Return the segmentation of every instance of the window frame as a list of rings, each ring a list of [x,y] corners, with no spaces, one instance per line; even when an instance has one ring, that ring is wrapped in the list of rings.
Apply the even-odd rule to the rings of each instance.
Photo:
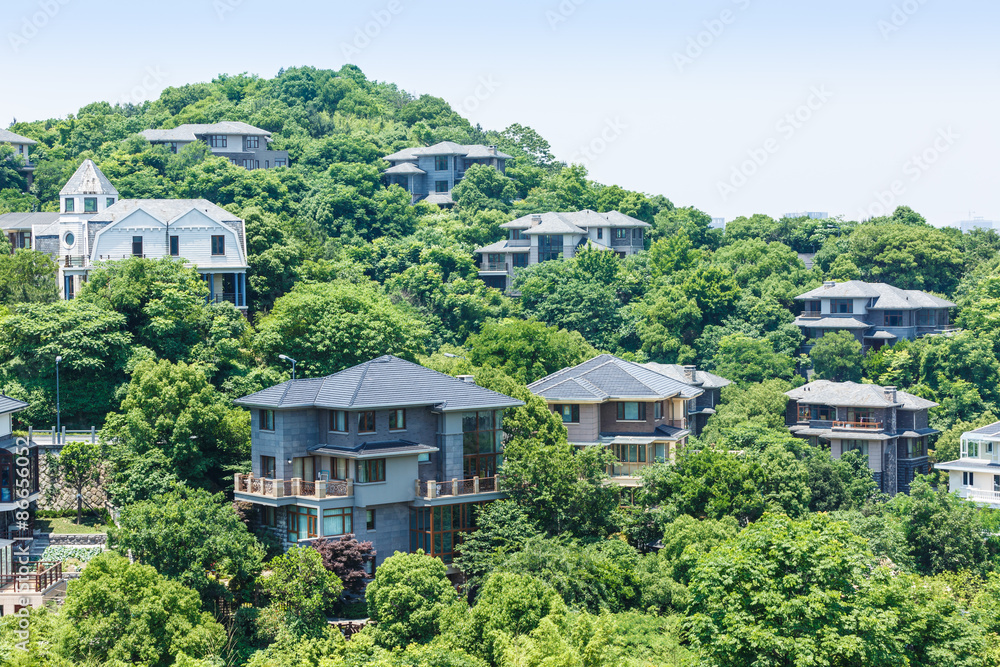
[[[97,197],[84,197],[84,213],[98,213],[98,201]]]
[[[272,456],[260,455],[260,477],[267,479],[276,479],[276,457]]]
[[[654,402],[654,420],[659,420],[663,418],[663,406],[661,401]]]
[[[209,135],[209,144],[211,148],[228,148],[228,135]]]
[[[349,433],[349,422],[347,418],[347,412],[343,410],[329,410],[328,431],[334,433],[345,434]],[[336,428],[342,423],[343,428]]]
[[[75,213],[75,197],[68,197],[64,199],[64,213]]]
[[[854,314],[854,303],[853,299],[830,299],[830,308],[831,314]],[[840,310],[841,306],[845,306],[847,310]]]
[[[353,508],[349,507],[345,508],[324,508],[322,517],[323,537],[336,537],[354,534],[353,525]],[[335,529],[327,530],[327,519],[339,519],[341,520],[342,528],[342,532],[337,532]]]
[[[366,509],[366,532],[372,532],[376,531],[377,522],[376,521],[376,509]]]
[[[407,427],[406,424],[406,409],[394,409],[390,410],[389,419],[389,428],[390,432],[394,432],[405,431]],[[402,425],[399,424],[400,416],[402,420]]]
[[[225,235],[211,235],[211,252],[212,256],[225,256],[226,252],[225,243]]]
[[[435,171],[449,171],[450,169],[448,156],[435,156]]]
[[[435,183],[435,194],[444,194],[449,192],[448,181],[446,180],[436,180]]]
[[[462,416],[463,450],[463,475],[467,480],[475,477],[486,478],[495,477],[503,461],[504,437],[502,426],[502,410],[463,411]]]
[[[247,150],[252,150],[259,149],[260,145],[260,136],[246,136],[245,139],[245,146]]]
[[[888,310],[884,312],[884,318],[885,326],[892,327],[906,327],[904,311],[898,310]]]
[[[377,432],[377,423],[375,411],[361,411],[357,413],[358,415],[358,429],[357,433],[360,435],[373,434]],[[367,428],[370,424],[370,430]]]
[[[616,409],[616,420],[620,422],[646,422],[646,405],[644,402],[632,401],[618,401]],[[628,411],[626,406],[636,405],[637,418],[628,418]]]
[[[361,459],[356,462],[357,472],[357,478],[356,482],[360,484],[383,483],[386,481],[386,458],[376,458],[374,459]]]
[[[580,424],[580,408],[579,404],[557,404],[553,406],[556,413],[560,415],[564,424]]]
[[[137,257],[143,257],[144,253],[143,240],[143,236],[132,236],[132,256]],[[136,251],[138,247],[138,253]]]
[[[316,508],[294,505],[290,505],[287,512],[288,516],[288,523],[286,530],[289,540],[297,543],[301,540],[318,538],[318,512]],[[300,529],[302,526],[298,517],[305,517],[305,537],[300,536],[302,531]],[[295,531],[291,529],[294,520]],[[295,535],[294,539],[290,536]]]
[[[168,248],[169,255],[173,257],[179,257],[179,236],[174,235],[169,237]]]
[[[274,409],[260,409],[258,419],[258,430],[268,432],[275,432],[275,426]]]

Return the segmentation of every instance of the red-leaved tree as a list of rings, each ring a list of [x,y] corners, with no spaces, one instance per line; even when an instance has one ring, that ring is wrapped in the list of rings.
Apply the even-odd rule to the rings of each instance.
[[[321,554],[325,568],[335,573],[342,581],[345,592],[360,593],[364,590],[364,581],[367,575],[365,569],[366,564],[374,561],[376,553],[371,542],[361,542],[352,536],[344,536],[339,539],[319,539],[313,542],[312,546]]]

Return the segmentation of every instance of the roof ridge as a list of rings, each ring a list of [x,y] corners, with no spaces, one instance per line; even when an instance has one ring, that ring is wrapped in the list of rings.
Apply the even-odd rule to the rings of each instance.
[[[375,361],[374,359],[363,363],[364,368],[361,376],[355,385],[355,389],[349,405],[353,406],[361,389],[363,382],[367,375],[370,365]],[[342,370],[348,370],[347,368]]]

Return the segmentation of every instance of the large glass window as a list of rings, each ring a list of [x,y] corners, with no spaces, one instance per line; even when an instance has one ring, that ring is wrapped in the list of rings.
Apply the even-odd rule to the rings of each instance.
[[[436,181],[435,185],[435,189],[436,193],[447,193],[449,189],[448,186],[448,181]]]
[[[618,421],[646,421],[646,403],[630,402],[619,402],[617,405],[617,417]]]
[[[501,422],[501,412],[483,411],[463,413],[463,442],[464,474],[465,478],[480,477],[494,477],[502,462],[503,433]]]
[[[554,408],[556,413],[561,415],[563,423],[579,423],[580,417],[579,405],[555,405]]]
[[[249,136],[245,138],[246,145],[246,149],[251,150],[259,148],[260,137],[256,136]]]
[[[301,539],[316,538],[317,534],[318,513],[317,509],[298,506],[290,506],[288,509],[288,541],[295,542]]]
[[[329,428],[330,431],[335,432],[346,433],[348,429],[347,427],[346,412],[341,410],[330,411]]]
[[[875,423],[875,416],[873,411],[869,409],[864,409],[849,407],[847,411],[847,422],[858,423],[871,424]]]
[[[615,455],[618,461],[624,463],[646,463],[647,444],[615,444],[613,447]]]
[[[325,509],[323,513],[323,533],[324,537],[345,535],[353,533],[353,516],[351,508],[342,508],[340,509]]]
[[[375,411],[358,412],[358,433],[362,434],[367,433],[372,433],[376,432]]]
[[[435,171],[447,171],[449,168],[449,160],[447,156],[437,156],[435,159]]]
[[[831,312],[838,314],[853,314],[853,300],[849,299],[833,299],[831,302]]]
[[[842,440],[842,453],[845,453],[849,451],[861,451],[866,456],[868,456],[869,450],[869,442],[865,440]]]
[[[276,459],[272,456],[260,456],[261,466],[261,477],[272,479],[276,477]]]
[[[900,327],[905,326],[904,321],[904,311],[885,311],[885,325],[891,327]]]
[[[293,471],[292,476],[306,481],[315,481],[316,477],[315,470],[315,461],[314,457],[296,457],[292,459],[293,465]]]
[[[358,476],[358,483],[384,482],[386,478],[386,473],[385,469],[386,463],[386,459],[369,459],[365,460],[361,460],[357,462]]]
[[[810,406],[810,420],[827,421],[832,421],[835,416],[835,410],[828,406]]]
[[[228,135],[211,135],[208,137],[209,145],[213,148],[226,148],[228,145]]]
[[[511,258],[512,266],[519,268],[527,267],[529,264],[529,253],[511,253]]]
[[[450,563],[456,551],[466,535],[475,529],[475,506],[482,503],[465,503],[432,508],[413,508],[410,512],[410,553],[422,550],[429,555],[440,558],[446,563]]]
[[[562,255],[563,251],[563,235],[539,235],[539,262],[559,259]]]
[[[98,209],[97,201],[97,197],[86,197],[84,200],[84,213],[96,213]]]

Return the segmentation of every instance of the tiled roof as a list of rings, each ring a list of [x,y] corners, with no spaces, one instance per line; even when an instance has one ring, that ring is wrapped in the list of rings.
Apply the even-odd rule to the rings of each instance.
[[[552,212],[541,214],[542,221],[557,219],[563,224],[582,230],[594,227],[629,228],[650,228],[650,224],[616,211],[600,213],[587,209],[576,212]],[[520,229],[525,230],[533,228],[533,219],[539,214],[530,214],[501,225],[504,229]]]
[[[965,435],[999,436],[1000,436],[1000,421],[994,423],[974,430],[966,433]]]
[[[508,240],[503,240],[475,250],[476,253],[494,253],[503,252],[526,253],[530,253],[530,247],[522,245],[520,246],[515,246],[509,245],[510,241]]]
[[[151,142],[186,142],[195,141],[198,137],[208,135],[234,135],[271,137],[271,133],[267,131],[242,122],[221,122],[213,124],[185,124],[172,129],[154,129],[146,130],[140,133],[145,139]]]
[[[843,317],[824,317],[818,318],[798,317],[795,321],[796,325],[802,327],[825,329],[869,329],[872,325],[859,320],[855,318]]]
[[[28,403],[2,395],[0,395],[0,414],[7,413],[11,413],[19,411],[29,407]]]
[[[405,162],[394,166],[384,171],[383,173],[389,175],[425,175],[427,172],[412,164],[412,163]]]
[[[871,309],[884,310],[888,309],[901,310],[927,308],[945,308],[956,307],[954,303],[919,290],[903,290],[884,283],[869,283],[855,280],[821,286],[794,298],[798,300],[810,300],[830,298],[858,298],[877,299]]]
[[[196,209],[215,221],[225,223],[233,223],[239,221],[238,217],[224,209],[204,199],[124,199],[91,218],[93,222],[116,222],[136,211],[141,209],[162,222],[170,222]]]
[[[871,384],[862,384],[851,382],[836,382],[825,380],[817,380],[787,392],[787,396],[801,403],[846,407],[860,407],[883,408],[897,406],[905,410],[917,410],[935,408],[938,404],[897,389],[895,402],[889,400],[883,387]]]
[[[702,394],[703,390],[685,384],[638,364],[624,360],[608,354],[603,354],[574,367],[563,369],[528,386],[532,392],[550,401],[558,400],[600,402],[622,398],[655,400],[676,396],[692,398]]]
[[[119,193],[93,161],[88,159],[82,163],[60,192],[60,196],[81,195],[113,195],[117,197]]]
[[[24,144],[27,145],[35,145],[39,142],[22,136],[5,129],[0,129],[0,143]]]
[[[441,205],[453,204],[455,203],[450,193],[433,193],[421,200],[427,203]]]
[[[455,155],[462,156],[472,159],[490,158],[513,159],[510,155],[497,151],[496,155],[489,152],[489,147],[482,145],[462,145],[454,142],[444,141],[429,147],[413,147],[405,148],[383,158],[389,162],[413,160],[421,156],[436,156]]]
[[[310,408],[355,410],[413,406],[437,406],[444,411],[456,411],[478,409],[500,409],[524,405],[521,401],[390,355],[386,355],[326,377],[294,380],[283,383],[237,400],[238,405],[269,408]]]
[[[696,369],[693,381],[686,378],[684,365],[675,364],[663,364],[652,362],[643,365],[648,368],[666,376],[687,384],[694,386],[700,386],[704,388],[721,388],[730,385],[730,381],[720,376],[704,371]]]
[[[531,235],[560,235],[567,234],[586,235],[586,230],[570,222],[558,214],[552,213],[548,213],[543,215],[540,223],[527,229],[524,234]]]
[[[0,215],[0,229],[6,230],[29,229],[34,225],[46,225],[58,222],[60,214],[57,212],[38,212],[32,213],[18,212]]]

